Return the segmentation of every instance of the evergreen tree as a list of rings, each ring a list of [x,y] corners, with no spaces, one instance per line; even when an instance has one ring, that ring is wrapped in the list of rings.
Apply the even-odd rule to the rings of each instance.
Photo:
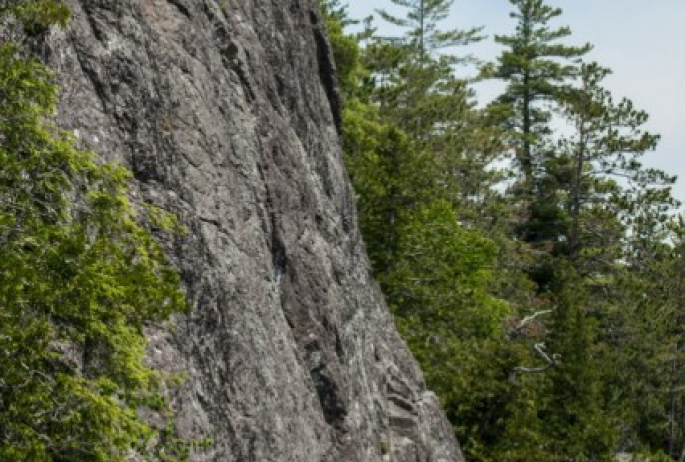
[[[553,298],[555,306],[548,342],[549,350],[560,357],[559,362],[549,374],[552,386],[547,394],[552,406],[540,414],[545,421],[548,431],[558,431],[552,447],[557,456],[573,460],[582,457],[592,460],[611,460],[620,436],[619,428],[627,428],[626,401],[615,398],[625,393],[616,365],[627,352],[624,348],[633,342],[616,333],[617,324],[642,331],[640,342],[660,331],[665,332],[663,327],[648,333],[656,327],[642,310],[626,310],[632,303],[616,305],[626,287],[621,284],[623,265],[635,260],[636,251],[643,262],[652,260],[653,255],[646,248],[658,249],[663,244],[669,215],[674,203],[670,195],[670,186],[675,179],[658,170],[644,168],[639,161],[640,157],[655,147],[658,138],[641,128],[647,120],[647,114],[636,109],[628,99],[616,103],[601,83],[609,71],[593,63],[580,66],[580,85],[566,90],[564,95],[558,99],[563,119],[568,125],[570,134],[560,137],[543,164],[542,188],[547,206],[562,211],[556,224],[545,228],[552,237],[550,283],[545,288]],[[630,284],[640,287],[639,277]]]
[[[685,429],[682,418],[685,401],[683,393],[685,355],[683,349],[683,296],[685,265],[683,239],[683,219],[671,220],[667,239],[659,230],[660,237],[646,240],[643,232],[639,242],[640,252],[627,257],[621,272],[617,274],[615,287],[611,294],[615,300],[613,308],[608,314],[606,324],[611,324],[603,340],[612,347],[608,354],[607,363],[613,364],[604,378],[608,387],[613,390],[614,405],[620,412],[623,430],[621,445],[634,451],[654,455],[665,454],[678,461],[682,456],[685,445]]]
[[[608,70],[579,60],[591,47],[570,47],[559,42],[570,34],[568,28],[550,29],[548,23],[562,12],[539,1],[512,0],[519,22],[516,35],[496,39],[507,47],[498,64],[484,71],[508,81],[507,91],[486,113],[475,110],[467,83],[455,77],[452,65],[461,59],[438,53],[438,24],[448,2],[404,1],[394,2],[410,11],[405,18],[382,12],[384,18],[408,30],[404,38],[377,38],[368,28],[364,50],[336,38],[341,54],[355,62],[348,85],[343,137],[347,165],[358,196],[361,226],[374,269],[404,337],[425,370],[428,385],[437,392],[469,461],[495,462],[611,460],[617,451],[641,452],[648,461],[680,457],[685,438],[682,422],[683,397],[682,284],[682,244],[671,216],[675,203],[669,195],[674,177],[642,165],[640,157],[655,148],[658,137],[643,130],[648,116],[626,100],[617,101],[601,86]],[[493,187],[501,178],[487,168],[508,145],[515,153],[519,170],[517,186],[502,196]],[[555,134],[550,129],[555,123],[566,128]]]
[[[435,177],[431,180],[436,184],[443,183],[446,198],[454,203],[461,220],[471,223],[492,219],[491,201],[497,201],[492,186],[501,181],[501,173],[487,168],[500,155],[501,147],[492,141],[498,139],[493,128],[484,126],[484,112],[475,109],[475,100],[466,80],[456,76],[455,66],[468,58],[444,50],[481,40],[478,27],[468,30],[441,30],[440,25],[447,17],[453,1],[443,0],[403,0],[395,3],[406,11],[406,17],[396,16],[383,10],[378,12],[382,18],[405,29],[405,34],[399,37],[370,39],[364,49],[363,60],[375,82],[367,93],[369,102],[379,106],[379,113],[383,121],[397,127],[409,135],[411,150],[419,155],[432,157],[442,178]]]
[[[547,23],[562,14],[562,10],[545,4],[543,0],[509,0],[516,9],[511,15],[517,22],[516,33],[508,36],[496,36],[495,41],[505,47],[496,64],[486,69],[485,74],[505,81],[507,85],[505,92],[495,101],[503,124],[511,136],[510,142],[520,171],[524,198],[530,201],[535,193],[542,155],[541,148],[545,137],[549,132],[551,113],[544,103],[555,101],[564,90],[571,79],[578,75],[578,68],[574,61],[592,49],[588,44],[578,47],[564,45],[558,41],[571,35],[569,27],[550,29]]]
[[[383,118],[413,135],[424,138],[430,137],[438,126],[442,127],[443,122],[459,120],[458,116],[472,106],[471,95],[463,80],[455,78],[453,66],[462,60],[453,53],[437,53],[438,50],[460,46],[482,39],[478,34],[481,29],[473,29],[464,31],[455,29],[443,31],[439,29],[440,23],[447,19],[453,0],[391,0],[394,4],[407,10],[405,17],[396,16],[384,10],[377,10],[379,17],[406,30],[402,37],[386,37],[374,40],[368,44],[365,63],[372,73],[380,72],[385,74],[384,81],[378,88]]]
[[[602,262],[612,268],[625,250],[627,234],[638,232],[642,221],[654,224],[666,223],[675,204],[669,189],[676,179],[660,170],[644,168],[640,162],[642,156],[656,147],[658,137],[642,129],[648,118],[645,112],[636,109],[631,101],[624,99],[616,103],[609,92],[602,87],[602,81],[611,72],[595,63],[581,65],[580,87],[568,91],[566,96],[561,99],[563,116],[571,128],[571,134],[560,139],[553,155],[548,158],[545,166],[546,176],[561,193],[567,224],[563,239],[563,248],[556,253],[565,255],[576,264],[576,268],[585,274],[596,272]],[[659,238],[651,233],[650,239]]]
[[[390,23],[409,30],[406,43],[416,52],[415,58],[420,62],[439,49],[464,45],[483,39],[478,35],[483,27],[464,30],[451,29],[443,31],[438,28],[439,23],[448,18],[454,0],[391,0],[392,3],[407,10],[405,17],[396,16],[382,9],[377,11],[381,18]],[[458,60],[453,56],[450,60],[454,63]]]
[[[524,214],[515,234],[538,254],[537,261],[528,271],[538,287],[538,294],[549,298],[552,315],[545,326],[544,343],[548,357],[557,357],[537,392],[533,414],[542,422],[541,428],[529,420],[517,422],[535,430],[534,434],[515,431],[507,436],[514,441],[531,440],[542,453],[525,444],[514,450],[506,443],[498,448],[502,460],[515,453],[514,460],[610,460],[620,440],[625,445],[628,409],[636,405],[616,397],[624,393],[616,366],[625,353],[613,349],[630,345],[631,341],[616,333],[616,325],[641,326],[644,318],[621,311],[616,301],[620,298],[622,264],[633,259],[633,253],[648,256],[640,242],[662,242],[664,225],[674,204],[669,191],[674,178],[660,171],[643,167],[638,158],[655,147],[658,137],[642,130],[648,116],[626,99],[616,103],[600,84],[609,72],[595,64],[581,64],[571,61],[582,56],[591,47],[569,47],[554,42],[569,35],[569,29],[548,30],[546,23],[562,12],[538,1],[512,1],[519,9],[514,15],[519,21],[516,35],[496,39],[508,47],[491,73],[508,81],[507,89],[493,108],[513,133],[512,142],[521,176],[512,199],[523,206]],[[550,126],[557,121],[570,134],[554,137]],[[654,414],[645,420],[655,421]]]
[[[605,364],[596,349],[600,333],[590,287],[576,272],[570,263],[562,262],[557,265],[557,275],[553,287],[555,306],[552,315],[547,343],[551,355],[555,356],[555,365],[548,373],[550,384],[545,408],[539,414],[545,431],[550,440],[549,449],[553,460],[569,461],[581,460],[604,461],[609,462],[614,460],[616,444],[620,422],[613,409],[609,409],[605,400],[606,387],[603,378]]]

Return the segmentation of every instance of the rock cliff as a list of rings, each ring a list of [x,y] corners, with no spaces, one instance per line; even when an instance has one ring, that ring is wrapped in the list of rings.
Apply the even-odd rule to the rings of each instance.
[[[106,158],[122,161],[134,172],[134,200],[151,202],[177,214],[190,232],[163,242],[180,271],[194,308],[191,315],[178,319],[173,331],[151,331],[149,360],[160,368],[181,372],[186,378],[173,400],[181,435],[196,438],[212,437],[213,446],[193,458],[198,461],[349,462],[456,462],[463,458],[433,394],[426,390],[420,371],[398,335],[378,289],[372,280],[358,228],[353,195],[344,172],[339,139],[340,105],[328,41],[312,0],[68,0],[73,16],[69,30],[51,31],[42,53],[54,70],[63,92],[57,120],[83,143]]]

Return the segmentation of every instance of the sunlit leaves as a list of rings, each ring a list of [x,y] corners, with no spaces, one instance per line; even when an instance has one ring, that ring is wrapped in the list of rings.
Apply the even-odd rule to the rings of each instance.
[[[163,321],[187,307],[177,273],[168,267],[161,249],[144,228],[126,196],[128,174],[123,168],[97,161],[94,154],[77,149],[73,140],[50,123],[58,91],[51,83],[50,72],[37,60],[24,57],[17,46],[7,43],[0,45],[0,258],[0,460],[41,462],[128,461],[134,451],[145,457],[157,443],[157,432],[138,417],[139,406],[158,407],[160,376],[142,363],[146,343],[142,328]],[[29,34],[54,25],[64,25],[68,12],[61,3],[53,1],[17,1],[3,4],[0,14],[18,19]]]

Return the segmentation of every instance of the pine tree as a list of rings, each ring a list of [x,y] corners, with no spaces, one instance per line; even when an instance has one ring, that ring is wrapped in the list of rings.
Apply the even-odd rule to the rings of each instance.
[[[646,153],[655,149],[659,137],[642,129],[649,115],[635,108],[631,100],[623,99],[616,103],[610,93],[602,87],[602,81],[611,72],[595,63],[581,65],[580,86],[569,91],[561,100],[563,117],[571,129],[570,135],[561,137],[552,156],[547,159],[545,166],[546,175],[558,190],[562,192],[563,204],[568,223],[563,238],[563,248],[556,253],[566,255],[583,274],[597,272],[602,261],[611,268],[627,249],[620,242],[626,242],[627,233],[631,233],[633,239],[639,235],[640,223],[665,224],[669,217],[669,212],[676,204],[669,191],[676,178],[660,170],[644,168],[639,159]],[[659,239],[650,233],[649,239]]]
[[[562,211],[560,222],[544,227],[551,235],[552,246],[549,284],[544,288],[553,298],[556,307],[548,341],[549,350],[560,357],[559,363],[549,374],[552,385],[547,397],[553,401],[551,408],[543,413],[548,429],[558,431],[553,451],[572,460],[579,457],[610,460],[619,437],[618,426],[627,427],[626,402],[616,398],[626,392],[615,364],[622,364],[631,341],[616,332],[618,325],[641,331],[638,342],[665,330],[663,326],[657,329],[643,309],[629,310],[634,301],[617,304],[624,297],[623,290],[633,294],[633,288],[625,287],[622,274],[627,263],[653,261],[653,250],[663,246],[670,211],[675,204],[669,192],[674,178],[659,170],[643,168],[640,157],[655,147],[658,137],[643,130],[648,114],[638,110],[627,98],[616,103],[601,82],[610,72],[594,63],[580,66],[579,85],[568,88],[558,100],[560,115],[567,124],[569,132],[552,145],[543,165],[541,183],[547,206]],[[630,284],[642,286],[638,275]],[[666,333],[661,343],[671,344]],[[649,369],[643,368],[640,377]]]
[[[548,394],[546,408],[538,414],[543,421],[544,431],[551,437],[550,450],[554,460],[572,461],[576,460],[613,461],[621,422],[614,411],[608,407],[605,398],[607,390],[604,378],[606,365],[602,356],[597,353],[597,346],[600,341],[600,330],[591,287],[575,270],[569,262],[560,262],[556,267],[557,274],[553,286],[555,305],[549,326],[550,332],[546,344],[551,354],[555,356],[555,367],[550,370],[548,376],[551,385]]]
[[[491,109],[512,133],[511,142],[521,177],[511,199],[523,208],[523,216],[514,234],[540,256],[528,271],[538,287],[538,294],[549,299],[552,314],[545,326],[544,344],[549,357],[556,357],[555,365],[543,374],[546,379],[536,392],[534,415],[543,423],[540,428],[528,420],[517,424],[535,429],[534,433],[508,432],[513,441],[533,440],[543,453],[530,446],[517,446],[515,460],[610,460],[618,444],[634,444],[643,437],[626,437],[626,429],[634,417],[638,395],[648,393],[644,388],[624,400],[625,371],[634,370],[635,361],[627,367],[628,351],[639,348],[619,328],[643,331],[643,339],[668,330],[646,322],[648,318],[626,309],[633,302],[619,302],[634,291],[623,284],[641,286],[637,273],[630,284],[621,275],[627,262],[648,260],[656,242],[663,242],[665,225],[674,204],[669,192],[674,178],[660,171],[643,167],[639,158],[656,147],[658,137],[643,130],[648,114],[636,109],[628,99],[616,102],[601,84],[609,72],[596,64],[581,64],[578,60],[591,46],[571,47],[556,42],[570,34],[568,27],[550,31],[546,23],[561,14],[561,10],[545,6],[542,1],[511,0],[518,9],[514,15],[519,21],[516,35],[496,39],[508,47],[495,67],[485,71],[507,80],[508,88]],[[667,408],[661,400],[659,404],[648,404],[640,413],[643,424],[656,421],[654,410]],[[498,450],[503,461],[512,447],[505,442]],[[641,374],[656,373],[656,369],[641,368],[632,380],[638,381]],[[559,136],[552,133],[551,123],[564,127]],[[666,332],[660,342],[670,345]]]
[[[605,362],[614,366],[607,369],[605,380],[615,399],[613,406],[618,410],[624,431],[622,446],[633,446],[638,451],[649,454],[659,461],[659,454],[668,455],[673,460],[680,460],[685,446],[685,428],[682,419],[685,402],[683,393],[685,354],[683,347],[683,318],[684,308],[682,292],[685,283],[684,232],[682,217],[676,217],[669,222],[670,233],[666,235],[660,230],[649,239],[645,239],[645,231],[638,237],[640,252],[626,257],[625,264],[616,276],[616,283],[611,293],[614,301],[604,323],[612,327],[603,340],[612,347]]]
[[[438,28],[439,23],[447,19],[453,4],[453,0],[391,0],[392,3],[408,10],[404,18],[392,14],[383,9],[377,11],[381,18],[390,23],[409,30],[406,43],[416,51],[416,57],[419,62],[439,49],[464,45],[483,39],[479,35],[482,28],[474,28],[466,30],[460,30],[454,29],[443,31]]]
[[[428,385],[437,392],[469,460],[510,462],[591,460],[610,461],[617,450],[643,451],[652,459],[679,455],[685,432],[678,418],[683,408],[683,344],[679,321],[683,307],[676,262],[682,262],[670,217],[674,204],[669,191],[673,177],[641,165],[640,157],[655,148],[658,137],[643,130],[648,116],[626,100],[615,101],[601,85],[608,71],[595,64],[582,64],[579,59],[591,47],[569,47],[558,42],[569,35],[567,27],[551,31],[547,24],[561,12],[538,1],[514,0],[520,25],[515,36],[497,38],[509,48],[491,71],[509,82],[506,93],[485,113],[474,110],[467,83],[455,77],[452,66],[459,57],[437,55],[429,34],[438,29],[425,8],[451,2],[395,2],[411,12],[404,18],[386,15],[386,19],[409,30],[406,36],[389,40],[367,34],[345,110],[344,130],[345,158],[358,196],[361,226],[373,266],[400,329],[424,369]],[[513,148],[520,171],[517,187],[501,199],[491,186],[499,179],[484,169],[505,146]],[[557,122],[565,129],[553,135],[551,125]]]
[[[502,179],[499,172],[486,168],[499,156],[501,149],[492,140],[498,139],[493,128],[484,126],[484,112],[476,110],[474,95],[467,80],[456,76],[455,66],[469,59],[469,55],[461,56],[455,53],[465,45],[483,39],[479,35],[481,28],[442,31],[440,27],[447,17],[453,2],[445,0],[395,2],[407,12],[404,17],[379,10],[382,18],[405,29],[404,36],[377,38],[369,41],[364,51],[364,61],[372,76],[376,78],[376,84],[368,93],[370,102],[378,105],[382,120],[397,127],[409,135],[412,151],[431,157],[444,178],[434,178],[433,182],[446,184],[446,195],[455,205],[461,220],[473,224],[477,221],[482,224],[492,218],[491,201],[496,200],[492,187]]]
[[[438,123],[447,120],[458,120],[456,115],[449,119],[451,114],[464,111],[460,106],[469,107],[470,92],[466,89],[464,81],[454,77],[453,66],[463,59],[452,53],[437,54],[438,50],[465,45],[483,39],[479,35],[480,28],[465,30],[454,29],[443,31],[439,27],[448,17],[453,0],[391,0],[394,4],[407,10],[405,17],[396,16],[384,10],[376,10],[382,19],[405,30],[405,34],[400,37],[386,37],[375,40],[369,43],[366,64],[373,74],[378,71],[385,73],[383,84],[379,86],[383,116],[407,132],[425,137],[430,135]],[[440,101],[440,95],[446,95],[450,102],[449,109]]]
[[[521,181],[525,199],[531,200],[536,188],[542,155],[541,148],[545,137],[549,132],[551,113],[543,104],[555,100],[564,90],[571,79],[578,75],[578,67],[574,61],[588,52],[592,47],[588,44],[579,47],[563,45],[558,41],[572,35],[568,26],[550,30],[548,23],[562,14],[562,9],[547,6],[543,0],[509,0],[516,9],[510,16],[518,21],[515,34],[507,36],[496,36],[494,41],[506,47],[495,65],[486,68],[485,74],[505,81],[507,85],[505,92],[497,99],[496,105],[504,126],[511,135],[511,146],[515,153],[515,159],[521,171]]]

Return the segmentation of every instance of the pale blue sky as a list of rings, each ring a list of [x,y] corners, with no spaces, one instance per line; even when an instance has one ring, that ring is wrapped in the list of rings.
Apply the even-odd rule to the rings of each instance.
[[[570,26],[574,35],[566,42],[570,44],[592,43],[594,48],[587,58],[613,70],[614,74],[605,83],[616,97],[628,97],[640,108],[646,110],[651,116],[648,126],[651,131],[662,135],[661,142],[656,152],[650,153],[644,158],[646,164],[657,167],[680,177],[675,190],[675,196],[685,203],[685,0],[548,0],[548,4],[562,8],[564,12],[551,26]],[[484,25],[488,40],[464,49],[487,61],[498,55],[499,49],[491,40],[493,34],[508,34],[516,27],[509,15],[511,6],[508,0],[455,0],[451,17],[442,28],[465,28]],[[350,15],[354,18],[362,18],[373,13],[377,7],[397,11],[390,0],[348,0]],[[483,99],[490,98],[495,90],[489,85],[479,89]],[[382,33],[392,34],[392,30],[377,20],[376,25],[382,27]]]

